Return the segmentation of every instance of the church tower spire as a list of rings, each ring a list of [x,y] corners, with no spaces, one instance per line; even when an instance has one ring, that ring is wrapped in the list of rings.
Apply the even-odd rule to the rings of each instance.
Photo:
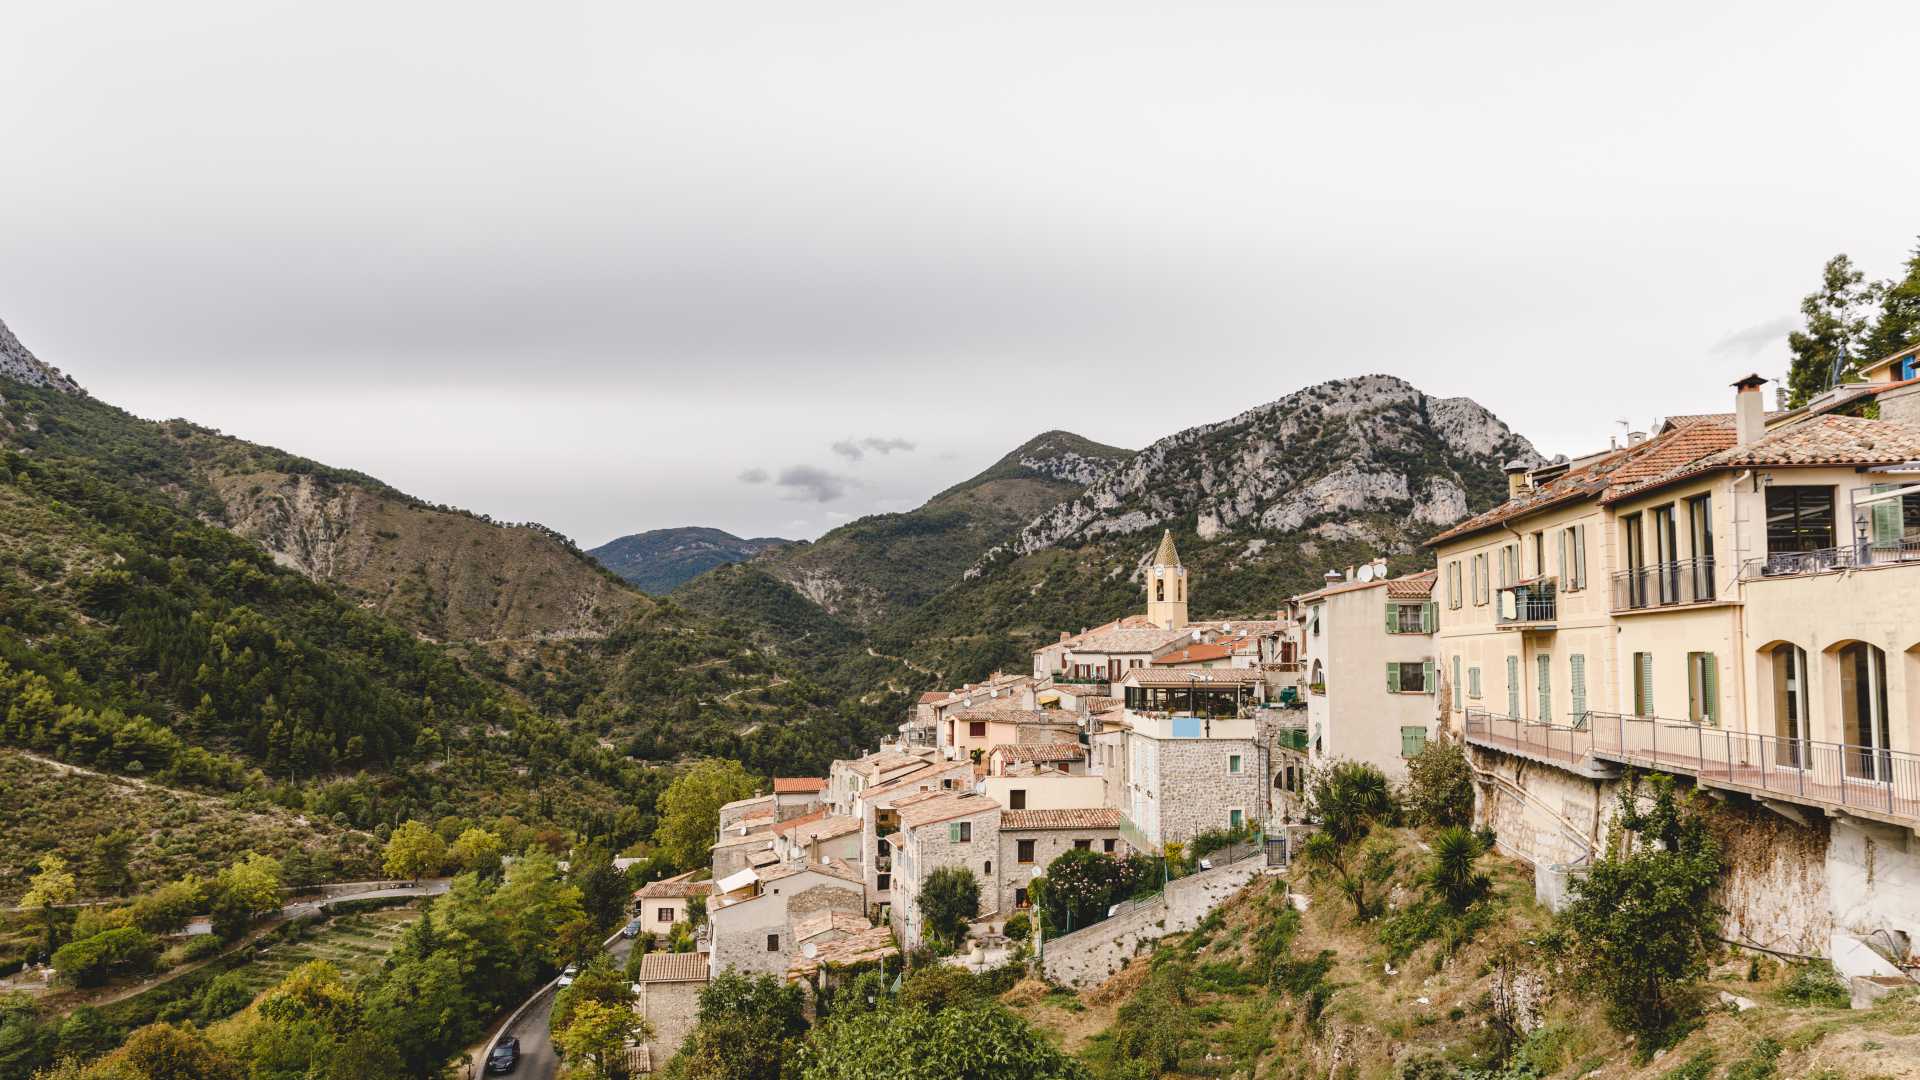
[[[1147,576],[1147,619],[1156,626],[1171,630],[1185,627],[1188,621],[1187,588],[1187,572],[1181,563],[1170,529],[1165,531]]]

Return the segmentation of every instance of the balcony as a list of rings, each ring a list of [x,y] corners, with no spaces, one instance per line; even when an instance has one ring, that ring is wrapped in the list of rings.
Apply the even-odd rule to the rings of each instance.
[[[1537,579],[1519,585],[1498,590],[1497,625],[1502,629],[1539,630],[1552,630],[1557,617],[1556,581],[1549,579]]]
[[[1777,799],[1915,828],[1920,825],[1920,754],[1854,745],[1727,730],[1685,721],[1594,712],[1572,726],[1546,724],[1469,709],[1465,721],[1467,742],[1559,765],[1582,775],[1605,777],[1626,766],[1692,776],[1702,785],[1735,791],[1760,799]]]
[[[1714,601],[1717,597],[1714,559],[1708,557],[1666,562],[1620,571],[1612,575],[1612,610],[1616,613],[1630,612]]]
[[[1308,745],[1308,738],[1306,729],[1301,727],[1279,729],[1277,733],[1277,746],[1282,749],[1286,749],[1302,753],[1306,752]]]
[[[1851,546],[1798,551],[1771,552],[1765,557],[1748,560],[1741,568],[1741,580],[1747,581],[1820,574],[1858,568],[1920,563],[1920,536],[1880,540],[1863,540]]]

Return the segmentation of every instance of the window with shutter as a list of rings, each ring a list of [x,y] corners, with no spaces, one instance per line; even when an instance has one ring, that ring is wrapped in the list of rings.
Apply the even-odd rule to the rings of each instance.
[[[1418,756],[1425,748],[1427,737],[1427,732],[1425,726],[1403,726],[1401,729],[1403,758],[1412,758]]]
[[[1400,633],[1399,605],[1390,602],[1385,605],[1385,631],[1388,635]]]
[[[1436,681],[1435,662],[1429,658],[1421,664],[1421,684],[1418,689],[1422,692],[1429,694],[1435,693]]]
[[[1387,667],[1387,688],[1390,693],[1399,693],[1401,689],[1401,672],[1400,665],[1396,662],[1388,662]]]
[[[1636,716],[1645,717],[1653,717],[1652,666],[1652,658],[1650,653],[1637,651],[1634,655],[1634,707]]]
[[[1438,623],[1437,606],[1433,601],[1421,605],[1421,633],[1431,634],[1435,632]]]
[[[1552,718],[1550,680],[1551,664],[1551,657],[1548,653],[1537,656],[1537,684],[1538,720],[1544,723],[1550,723]]]
[[[1587,578],[1585,531],[1585,525],[1575,525],[1574,530],[1574,543],[1575,555],[1574,566],[1575,588],[1584,588]]]
[[[1468,669],[1468,695],[1477,701],[1482,698],[1481,669],[1477,666],[1473,666]]]
[[[1451,670],[1452,704],[1457,709],[1463,706],[1462,664],[1461,657],[1457,654],[1452,657]]]
[[[1717,662],[1714,654],[1702,652],[1688,653],[1689,718],[1692,722],[1713,726],[1718,725]]]
[[[1520,689],[1519,682],[1519,657],[1509,655],[1506,659],[1507,689],[1507,714],[1516,718],[1519,714]]]
[[[1585,658],[1583,654],[1573,654],[1569,659],[1571,707],[1572,711],[1571,722],[1576,727],[1583,726],[1587,708]]]

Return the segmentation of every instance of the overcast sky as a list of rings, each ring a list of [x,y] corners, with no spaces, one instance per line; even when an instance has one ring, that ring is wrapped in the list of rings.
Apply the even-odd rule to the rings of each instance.
[[[149,417],[184,416],[507,520],[539,519],[590,545],[640,529],[687,524],[809,538],[859,513],[906,508],[1054,426],[1131,448],[1330,377],[1388,371],[1437,394],[1473,396],[1551,453],[1603,445],[1616,420],[1729,407],[1734,376],[1784,371],[1787,320],[1835,251],[1888,275],[1920,232],[1920,139],[1914,138],[1920,4],[1181,3],[503,3],[61,2],[12,5],[0,46],[0,315],[30,347],[101,397]]]

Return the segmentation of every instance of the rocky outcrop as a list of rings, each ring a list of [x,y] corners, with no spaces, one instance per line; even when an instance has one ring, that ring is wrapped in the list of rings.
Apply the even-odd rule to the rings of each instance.
[[[538,527],[500,525],[454,511],[425,506],[358,485],[278,472],[215,473],[208,478],[225,505],[228,528],[265,546],[277,563],[341,588],[374,609],[433,639],[481,642],[556,640],[605,636],[646,600]]]
[[[71,394],[84,394],[82,388],[71,378],[56,368],[41,361],[19,341],[4,323],[0,320],[0,377],[31,386],[48,388]]]
[[[1218,423],[1192,428],[1161,440],[1093,481],[1081,496],[1053,507],[1026,526],[1010,547],[1012,554],[1026,554],[1065,543],[1146,531],[1192,516],[1203,539],[1235,532],[1290,532],[1312,528],[1334,518],[1345,519],[1342,532],[1352,535],[1354,515],[1378,514],[1418,532],[1462,519],[1474,498],[1497,495],[1501,465],[1510,458],[1538,459],[1531,445],[1482,407],[1466,398],[1432,398],[1398,377],[1375,375],[1321,383]]]

